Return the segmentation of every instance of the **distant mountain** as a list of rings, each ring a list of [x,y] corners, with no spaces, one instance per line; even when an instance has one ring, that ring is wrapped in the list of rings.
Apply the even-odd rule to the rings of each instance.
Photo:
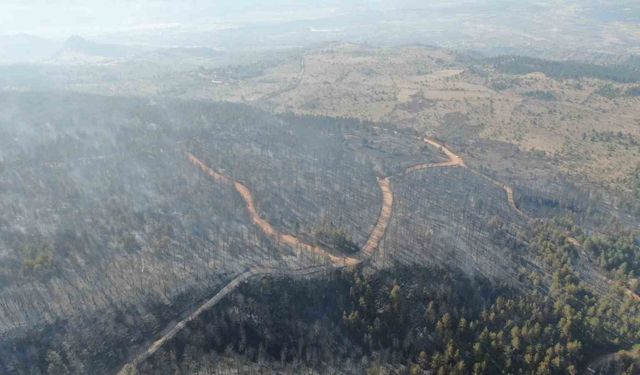
[[[26,34],[17,34],[11,35],[0,36],[0,63],[13,63],[36,62],[50,58],[60,48],[62,43],[57,41],[38,37]]]
[[[113,44],[100,43],[87,40],[79,36],[71,36],[53,56],[53,62],[60,62],[68,63],[81,62],[94,62],[125,59],[130,58],[144,51],[143,47],[136,47]]]
[[[221,54],[220,50],[212,48],[198,47],[177,47],[175,48],[162,48],[155,50],[151,52],[147,55],[148,57],[167,58],[213,58],[217,57]]]

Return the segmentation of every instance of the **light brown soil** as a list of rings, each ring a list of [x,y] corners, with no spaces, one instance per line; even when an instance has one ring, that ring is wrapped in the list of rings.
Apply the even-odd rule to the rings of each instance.
[[[361,255],[367,258],[371,257],[374,253],[383,237],[387,226],[391,216],[393,203],[393,193],[391,187],[391,183],[389,177],[378,178],[378,183],[383,195],[382,198],[382,207],[378,219],[374,228],[370,234],[367,241],[361,250]]]
[[[425,142],[437,148],[447,156],[449,160],[444,162],[434,163],[427,163],[415,165],[410,167],[405,170],[405,173],[409,173],[430,168],[447,167],[465,167],[464,159],[458,155],[454,153],[449,149],[443,145],[432,139],[424,138]]]
[[[261,217],[257,211],[251,191],[246,186],[239,182],[235,181],[233,185],[244,200],[252,222],[265,234],[278,242],[290,246],[295,249],[299,249],[305,251],[326,257],[334,264],[339,265],[349,265],[353,266],[358,264],[360,260],[356,258],[335,255],[328,251],[320,247],[306,243],[291,234],[285,234],[278,231],[268,222]]]

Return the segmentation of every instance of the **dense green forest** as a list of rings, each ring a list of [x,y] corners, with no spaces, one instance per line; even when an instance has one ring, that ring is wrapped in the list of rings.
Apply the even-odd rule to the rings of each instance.
[[[640,69],[629,65],[599,65],[574,61],[553,61],[531,57],[517,56],[500,56],[493,58],[487,59],[487,62],[493,66],[497,70],[505,73],[518,75],[536,72],[541,72],[551,77],[561,79],[565,79],[569,78],[574,79],[585,77],[607,80],[623,83],[630,83],[640,81]]]

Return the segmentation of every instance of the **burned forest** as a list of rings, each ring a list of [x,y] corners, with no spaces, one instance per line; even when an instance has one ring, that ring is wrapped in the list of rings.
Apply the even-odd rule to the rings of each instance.
[[[410,271],[409,284],[434,272],[477,291],[483,311],[457,300],[449,305],[440,300],[440,281],[420,293],[427,293],[418,305],[404,306],[401,314],[426,314],[426,300],[441,305],[431,319],[479,320],[490,306],[504,303],[499,290],[525,306],[512,317],[524,319],[531,298],[545,305],[578,291],[564,289],[574,285],[593,297],[574,295],[576,302],[592,305],[594,298],[612,309],[635,308],[624,301],[637,297],[637,290],[622,285],[596,263],[592,236],[579,232],[575,224],[536,219],[519,208],[511,188],[467,165],[449,145],[391,125],[319,116],[275,115],[238,104],[116,98],[76,94],[24,93],[3,96],[2,230],[3,262],[1,278],[2,366],[7,372],[46,373],[56,364],[71,372],[170,371],[156,361],[180,353],[173,366],[212,366],[202,353],[212,350],[241,362],[274,361],[294,373],[296,366],[334,363],[335,371],[357,372],[365,366],[385,368],[408,359],[426,370],[433,366],[428,360],[420,364],[421,352],[457,343],[450,335],[419,339],[421,323],[394,316],[395,304],[417,298],[413,289],[405,291],[402,273]],[[266,282],[289,296],[291,307],[302,311],[284,319],[303,324],[298,328],[255,326],[258,322],[281,321],[269,312],[251,312],[242,300],[259,298],[254,290]],[[624,316],[626,332],[617,325],[609,342],[585,341],[581,345],[620,345],[633,340],[638,321]],[[295,350],[294,331],[315,325],[329,331]],[[401,324],[392,341],[380,330],[378,339],[357,332],[369,325]],[[325,280],[338,289],[338,294],[304,302],[316,282],[324,286]],[[357,288],[373,288],[367,283],[382,283],[354,305],[351,275],[364,282]],[[317,349],[336,340],[359,349],[355,353],[334,354]],[[298,304],[316,303],[329,302],[327,316],[322,318]],[[401,331],[415,338],[409,351],[394,352],[395,340],[402,340]],[[454,371],[459,362],[447,357],[437,367]],[[225,320],[224,332],[201,326]],[[497,365],[485,359],[474,364],[495,370]],[[459,358],[470,367],[475,357],[462,353]],[[199,358],[185,358],[186,350],[196,350]],[[580,363],[582,351],[565,360]],[[269,309],[283,308],[277,296]],[[17,129],[7,125],[19,120],[25,125]],[[589,314],[584,306],[575,306],[576,313]],[[379,294],[389,288],[391,302]],[[363,364],[360,355],[377,360]],[[272,334],[285,340],[275,345]],[[196,343],[186,331],[201,337]],[[338,365],[343,355],[349,366]],[[242,335],[251,329],[251,339]]]
[[[631,1],[428,1],[252,1],[62,0],[57,2],[6,0],[0,1],[0,375],[245,375],[261,374],[355,375],[640,375],[640,7]]]

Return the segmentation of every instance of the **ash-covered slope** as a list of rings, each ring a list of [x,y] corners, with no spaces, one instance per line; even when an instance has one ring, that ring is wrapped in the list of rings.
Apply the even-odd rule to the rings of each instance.
[[[51,351],[59,354],[71,372],[109,373],[114,371],[237,277],[247,271],[267,267],[289,271],[311,266],[332,269],[327,259],[278,239],[279,235],[291,236],[335,254],[354,256],[372,234],[382,208],[379,179],[387,178],[395,198],[381,246],[373,252],[373,266],[384,267],[398,262],[424,264],[456,269],[470,276],[517,286],[518,267],[533,265],[530,256],[515,251],[514,238],[525,223],[509,203],[503,189],[463,167],[464,162],[435,141],[427,142],[413,131],[400,131],[388,124],[364,124],[354,120],[319,117],[276,116],[242,105],[157,99],[149,100],[69,94],[5,92],[1,94],[0,131],[0,332],[7,338],[0,346],[0,368],[10,373],[45,373]],[[268,235],[250,219],[247,203],[231,185],[217,183],[187,159],[187,152],[252,191],[256,213],[280,234]],[[512,223],[496,237],[494,225]]]

